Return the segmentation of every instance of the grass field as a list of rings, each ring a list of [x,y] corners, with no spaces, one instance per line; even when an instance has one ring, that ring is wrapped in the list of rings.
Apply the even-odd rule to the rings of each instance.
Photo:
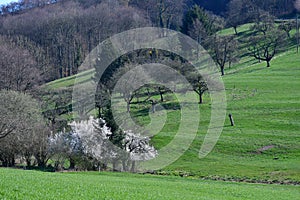
[[[214,179],[237,180],[256,182],[299,183],[300,179],[300,113],[300,55],[296,53],[294,48],[284,53],[278,55],[271,63],[271,67],[267,68],[265,62],[259,63],[252,60],[250,65],[241,64],[226,70],[226,74],[223,79],[225,83],[227,96],[227,114],[232,113],[237,124],[232,128],[228,119],[227,119],[221,136],[213,151],[203,159],[198,159],[198,152],[205,136],[210,118],[210,100],[208,94],[204,100],[206,102],[200,106],[201,119],[197,137],[187,151],[175,162],[169,166],[161,170],[160,174],[183,174]],[[161,132],[153,137],[152,141],[157,148],[161,148],[169,143],[177,132],[181,120],[180,109],[168,109],[168,117],[166,123]],[[133,114],[139,123],[145,125],[149,123],[149,119],[148,112],[141,113],[141,110],[145,110],[145,105],[141,105],[133,104]],[[161,104],[165,107],[170,107],[169,104],[174,103],[174,99]]]
[[[235,183],[211,181],[205,181],[201,180],[168,176],[138,175],[137,174],[98,172],[66,173],[53,173],[34,171],[29,171],[0,168],[0,199],[5,199],[9,200],[16,199],[112,199],[178,199],[210,199],[222,199],[227,200],[232,199],[263,200],[276,199],[280,200],[287,199],[295,199],[300,196],[300,190],[299,186],[253,184],[245,183]]]
[[[197,158],[197,152],[203,139],[209,117],[206,113],[209,109],[209,104],[201,106],[200,110],[203,115],[202,125],[200,128],[198,137],[194,142],[189,150],[177,161],[167,168],[169,171],[190,171],[201,176],[212,176],[212,175],[224,177],[230,176],[248,179],[293,180],[300,181],[300,137],[299,133],[300,127],[300,77],[300,71],[299,67],[300,59],[300,55],[290,52],[275,59],[269,69],[265,67],[265,63],[256,64],[236,72],[228,70],[224,78],[227,94],[228,105],[227,112],[233,114],[236,124],[234,127],[229,126],[229,120],[226,121],[222,134],[213,152],[207,157],[201,160]],[[262,151],[259,150],[264,147],[271,147]]]
[[[210,100],[207,94],[204,99],[204,104],[200,105],[201,121],[197,136],[188,150],[175,162],[161,170],[159,174],[187,175],[212,179],[233,180],[254,182],[299,183],[300,179],[300,77],[300,54],[296,54],[295,49],[290,46],[287,51],[278,55],[272,60],[270,68],[266,68],[266,63],[260,63],[248,57],[242,57],[240,63],[226,70],[226,74],[223,78],[226,87],[227,99],[227,114],[232,113],[237,126],[231,127],[228,119],[226,120],[222,134],[213,151],[203,159],[198,158],[199,149],[205,136],[210,118]],[[159,149],[168,144],[177,132],[180,121],[180,110],[168,105],[175,103],[171,96],[168,101],[164,102],[162,106],[169,107],[167,121],[162,130],[152,140],[153,144]],[[148,115],[149,104],[145,105],[132,104],[132,115],[141,124],[147,125],[150,119]],[[69,77],[66,81],[58,80],[48,84],[51,88],[70,87],[74,82],[74,77]],[[239,28],[239,38],[248,33],[249,24]],[[90,70],[78,77],[83,82],[92,76]],[[232,34],[234,29],[226,29],[221,34]]]

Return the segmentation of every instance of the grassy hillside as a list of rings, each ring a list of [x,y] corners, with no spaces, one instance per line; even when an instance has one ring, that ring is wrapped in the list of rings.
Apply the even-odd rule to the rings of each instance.
[[[67,77],[53,81],[45,85],[48,87],[52,89],[57,89],[62,88],[71,87],[75,84],[75,80],[77,79],[77,83],[84,83],[87,81],[91,80],[94,70],[95,69],[89,69],[91,70],[87,70],[76,75]]]
[[[237,180],[255,182],[295,183],[300,181],[300,136],[299,132],[300,128],[300,54],[296,54],[295,49],[291,45],[287,51],[278,55],[271,63],[271,68],[266,68],[264,62],[260,63],[248,57],[242,57],[239,63],[227,70],[223,79],[226,87],[228,108],[227,113],[232,113],[237,126],[231,127],[228,119],[227,119],[221,136],[214,150],[204,159],[198,159],[199,149],[205,136],[210,118],[210,102],[208,94],[204,99],[205,103],[200,105],[201,121],[197,136],[188,150],[174,163],[160,171],[161,174],[183,174],[214,179]],[[169,108],[167,121],[160,133],[154,136],[152,143],[159,149],[168,144],[177,132],[180,121],[180,110],[176,108],[176,103],[170,94],[162,105]],[[150,119],[147,113],[151,105],[132,104],[132,114],[140,124],[146,125]],[[47,84],[50,88],[71,87],[74,82],[74,76]],[[91,77],[92,70],[79,74],[79,79],[83,82]],[[249,33],[249,24],[239,28],[241,38]],[[222,34],[233,34],[233,29],[223,30]]]
[[[173,171],[190,171],[201,176],[212,176],[216,178],[221,177],[238,179],[280,181],[289,179],[292,180],[300,180],[300,144],[299,146],[300,137],[299,133],[300,127],[300,89],[299,87],[300,81],[299,77],[300,73],[299,67],[300,59],[300,55],[290,52],[279,57],[272,62],[272,67],[267,69],[264,63],[253,65],[238,72],[229,72],[224,78],[226,86],[227,97],[228,103],[227,112],[233,114],[237,126],[231,127],[228,119],[225,124],[222,134],[213,152],[207,157],[201,160],[197,158],[197,153],[203,139],[207,123],[208,117],[203,120],[202,129],[191,147],[180,159],[166,169]],[[209,110],[209,105],[200,106],[201,114]]]
[[[299,186],[289,186],[269,185],[207,181],[176,177],[167,177],[144,175],[138,175],[123,173],[101,173],[95,172],[73,173],[50,173],[42,172],[7,169],[2,168],[0,171],[0,199],[93,199],[171,199],[217,199],[232,200],[237,199],[258,200],[266,200],[274,198],[279,200],[288,199],[293,199],[300,195]]]

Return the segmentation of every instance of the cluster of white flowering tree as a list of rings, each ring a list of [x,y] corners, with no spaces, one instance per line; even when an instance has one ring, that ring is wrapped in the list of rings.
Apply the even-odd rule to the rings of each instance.
[[[150,138],[145,136],[142,136],[138,134],[134,134],[131,130],[123,132],[125,133],[125,138],[124,140],[126,153],[128,151],[131,162],[131,170],[129,171],[135,171],[135,165],[136,161],[141,161],[150,160],[156,157],[158,153],[157,154],[157,150],[154,147],[149,144],[150,142]]]
[[[91,117],[87,120],[83,120],[78,122],[74,121],[69,124],[72,128],[72,132],[60,132],[49,138],[50,145],[49,150],[55,161],[56,168],[61,169],[67,158],[70,162],[70,168],[75,168],[76,163],[83,160],[88,161],[92,164],[94,169],[105,169],[111,166],[112,170],[127,171],[136,171],[136,162],[149,160],[155,158],[157,154],[157,152],[154,147],[150,145],[150,138],[139,134],[136,134],[131,131],[123,131],[124,136],[122,141],[122,145],[114,145],[110,139],[113,133],[102,118],[95,119]]]
[[[78,122],[74,121],[69,124],[74,132],[80,139],[84,154],[93,159],[99,168],[100,164],[104,164],[108,162],[116,156],[116,154],[110,146],[109,143],[109,138],[112,133],[108,127],[103,119],[95,119],[91,117],[87,120],[80,121]]]
[[[71,132],[62,131],[49,137],[49,148],[48,150],[51,157],[54,162],[54,165],[55,169],[60,170],[63,168],[66,160],[67,158],[69,161],[69,169],[74,169],[75,167],[76,161],[77,161],[82,158],[83,155],[83,151],[81,141],[78,135]]]

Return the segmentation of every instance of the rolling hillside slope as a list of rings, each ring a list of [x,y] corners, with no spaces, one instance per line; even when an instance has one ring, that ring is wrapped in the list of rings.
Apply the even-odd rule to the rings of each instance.
[[[222,134],[214,150],[204,159],[198,159],[198,153],[206,132],[210,117],[210,104],[209,97],[206,93],[204,105],[200,105],[201,119],[198,135],[188,150],[174,163],[157,173],[162,174],[188,175],[214,179],[231,180],[255,182],[300,183],[300,86],[300,55],[295,52],[294,46],[290,46],[287,51],[278,55],[272,60],[270,68],[266,68],[264,63],[260,63],[247,57],[243,57],[238,64],[226,70],[226,74],[223,78],[226,88],[228,108],[227,112],[232,114],[237,126],[231,127],[228,118],[225,124]],[[158,149],[169,143],[178,129],[178,123],[180,123],[180,110],[169,109],[167,122],[161,132],[153,137],[153,143]],[[142,113],[138,105],[132,104],[132,114],[140,124],[149,124],[149,116]],[[58,80],[48,84],[50,88],[71,87],[74,83],[74,77],[70,77],[64,80]],[[92,71],[87,71],[79,75],[79,80],[83,82],[91,77]],[[248,24],[245,28],[241,28],[241,38],[247,30]],[[170,100],[163,103],[163,106],[174,103],[171,97]],[[226,30],[221,34],[226,34],[230,30]]]

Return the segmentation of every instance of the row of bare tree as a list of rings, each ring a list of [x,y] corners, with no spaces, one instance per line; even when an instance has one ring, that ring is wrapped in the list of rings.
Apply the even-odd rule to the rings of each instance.
[[[290,13],[291,7],[294,8],[291,0],[266,1],[258,3],[254,0],[231,0],[228,6],[228,11],[226,14],[226,20],[213,14],[196,10],[196,7],[192,7],[183,0],[149,0],[145,1],[137,0],[123,1],[119,0],[109,1],[104,0],[100,1],[92,0],[87,1],[73,0],[37,0],[33,1],[23,0],[19,2],[11,4],[2,8],[2,15],[0,18],[0,34],[12,40],[19,40],[22,36],[22,44],[17,45],[30,52],[34,58],[35,64],[40,71],[39,73],[44,81],[48,81],[76,74],[86,55],[97,45],[102,41],[116,33],[136,27],[155,26],[180,30],[184,33],[189,35],[202,44],[204,39],[213,33],[225,26],[230,26],[234,27],[237,34],[237,27],[242,24],[249,22],[258,22],[269,16],[268,11],[272,14],[275,13],[280,9],[282,14],[286,12]],[[286,25],[285,30],[290,28]]]

